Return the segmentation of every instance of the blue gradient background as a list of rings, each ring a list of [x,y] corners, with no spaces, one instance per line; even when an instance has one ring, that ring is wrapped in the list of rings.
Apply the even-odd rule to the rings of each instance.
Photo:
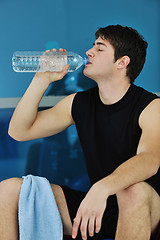
[[[94,34],[98,27],[103,27],[110,24],[120,24],[130,26],[137,29],[149,43],[147,58],[145,66],[141,74],[136,81],[137,84],[151,91],[156,92],[160,92],[160,75],[159,58],[160,46],[159,42],[160,34],[160,0],[136,0],[132,1],[124,0],[98,0],[83,0],[79,1],[75,0],[49,0],[45,1],[39,0],[30,0],[26,1],[22,0],[0,0],[0,31],[1,35],[0,40],[0,78],[1,84],[0,93],[0,97],[21,97],[31,80],[34,74],[30,73],[16,73],[12,70],[11,61],[13,52],[19,50],[43,50],[55,47],[62,47],[80,54],[85,55],[86,50],[91,47],[94,40]]]

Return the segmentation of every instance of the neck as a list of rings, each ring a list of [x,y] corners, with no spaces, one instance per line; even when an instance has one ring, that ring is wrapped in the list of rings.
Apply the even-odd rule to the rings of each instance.
[[[127,79],[117,82],[112,81],[108,82],[106,81],[100,82],[98,83],[99,91],[100,98],[103,103],[107,105],[110,105],[115,103],[119,101],[125,94],[129,88],[131,84],[130,83],[128,79],[127,77]]]

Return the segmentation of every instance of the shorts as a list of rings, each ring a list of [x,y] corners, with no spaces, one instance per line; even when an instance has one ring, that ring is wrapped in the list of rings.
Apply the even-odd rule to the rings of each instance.
[[[118,215],[118,207],[116,195],[112,195],[114,196],[110,196],[107,201],[107,206],[104,213],[102,220],[102,226],[100,231],[98,232],[100,233],[95,233],[93,237],[90,237],[88,233],[87,236],[87,240],[101,240],[106,238],[111,239],[115,238],[116,229],[117,225]],[[80,204],[86,195],[88,193],[82,191],[74,190],[66,186],[64,186],[60,185],[63,190],[66,200],[70,216],[72,222],[73,224],[73,220],[76,216],[76,214]],[[76,239],[78,240],[82,240],[80,231],[79,229],[78,235]]]
[[[91,238],[88,234],[87,239],[89,240],[93,239],[94,240],[99,240],[107,238],[111,238],[111,239],[115,238],[116,229],[117,225],[118,217],[118,205],[116,195],[111,195],[107,200],[107,206],[104,213],[102,220],[102,226],[100,232],[92,237]],[[73,220],[76,216],[76,214],[80,204],[86,195],[88,193],[82,191],[74,190],[66,186],[65,186],[60,185],[63,190],[66,200],[70,216],[72,222],[73,224]],[[160,195],[160,168],[157,173],[153,176],[145,181],[146,182]],[[77,240],[82,240],[80,231],[79,230]]]

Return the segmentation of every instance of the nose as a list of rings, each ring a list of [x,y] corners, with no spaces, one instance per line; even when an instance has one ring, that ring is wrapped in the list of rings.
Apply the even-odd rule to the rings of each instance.
[[[94,53],[92,49],[93,48],[89,49],[86,53],[87,56],[90,57],[94,57]]]

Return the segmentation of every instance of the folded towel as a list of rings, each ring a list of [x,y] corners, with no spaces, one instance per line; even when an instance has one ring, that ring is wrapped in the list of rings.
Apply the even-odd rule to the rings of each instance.
[[[21,189],[19,201],[19,226],[20,240],[63,240],[63,228],[61,218],[58,209],[49,181],[45,178],[40,177],[31,175],[23,176],[23,183]]]

